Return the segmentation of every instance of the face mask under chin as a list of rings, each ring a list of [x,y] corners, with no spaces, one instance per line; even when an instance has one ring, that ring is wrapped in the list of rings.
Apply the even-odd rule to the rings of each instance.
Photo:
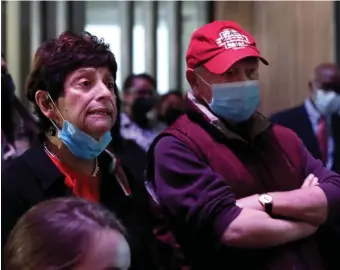
[[[110,131],[106,132],[103,137],[98,140],[95,139],[91,136],[83,131],[75,125],[69,121],[65,120],[53,101],[49,95],[50,101],[51,99],[53,105],[63,119],[63,124],[61,130],[52,119],[51,121],[57,131],[57,136],[62,142],[71,152],[71,153],[79,158],[89,160],[97,158],[106,148],[108,146],[112,139]]]
[[[84,132],[70,122],[64,119],[63,125],[61,129],[54,125],[57,130],[57,134],[56,135],[61,142],[71,151],[71,153],[79,158],[89,160],[93,159],[97,157],[104,151],[111,141],[112,139],[110,131],[106,132],[103,137],[98,140],[94,138],[88,134]]]

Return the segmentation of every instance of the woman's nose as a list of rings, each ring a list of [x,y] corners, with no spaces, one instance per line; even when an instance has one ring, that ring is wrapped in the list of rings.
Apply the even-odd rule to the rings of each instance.
[[[98,86],[98,91],[99,91],[102,97],[115,97],[114,92],[109,89],[104,83],[100,83],[99,88]]]

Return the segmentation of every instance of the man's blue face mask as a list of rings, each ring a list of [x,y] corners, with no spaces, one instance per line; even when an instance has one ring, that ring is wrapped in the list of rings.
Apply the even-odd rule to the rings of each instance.
[[[110,131],[106,132],[103,137],[98,140],[95,139],[81,130],[69,121],[65,120],[59,110],[56,106],[49,94],[48,95],[49,99],[51,100],[53,105],[56,109],[63,119],[63,126],[61,130],[59,128],[51,119],[51,121],[58,131],[58,137],[67,147],[74,155],[80,158],[89,160],[97,157],[104,151],[111,141],[112,139]]]
[[[260,102],[260,95],[259,91],[258,80],[254,80],[231,83],[211,84],[213,85],[208,84],[201,76],[196,73],[204,83],[211,87],[212,91],[212,102],[208,104],[213,112],[218,116],[225,120],[237,123],[246,121],[253,115],[259,106]]]

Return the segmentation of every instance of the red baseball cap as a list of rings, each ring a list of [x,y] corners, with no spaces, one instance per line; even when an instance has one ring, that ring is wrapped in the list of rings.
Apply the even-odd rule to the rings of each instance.
[[[240,27],[236,22],[230,21],[214,21],[214,22],[204,25],[193,33],[186,55],[187,68],[195,69],[199,64],[203,64],[210,72],[217,74],[221,74],[227,71],[233,64],[242,59],[248,57],[258,57],[266,66],[268,63],[260,54],[260,53],[256,47],[255,39],[247,32]]]

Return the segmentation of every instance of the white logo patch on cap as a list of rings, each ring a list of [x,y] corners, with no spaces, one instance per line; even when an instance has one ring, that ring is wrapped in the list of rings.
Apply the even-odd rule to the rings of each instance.
[[[245,47],[249,46],[250,42],[246,36],[233,29],[224,29],[223,31],[219,33],[220,37],[216,39],[216,42],[219,47],[223,46],[227,49],[241,49]]]

